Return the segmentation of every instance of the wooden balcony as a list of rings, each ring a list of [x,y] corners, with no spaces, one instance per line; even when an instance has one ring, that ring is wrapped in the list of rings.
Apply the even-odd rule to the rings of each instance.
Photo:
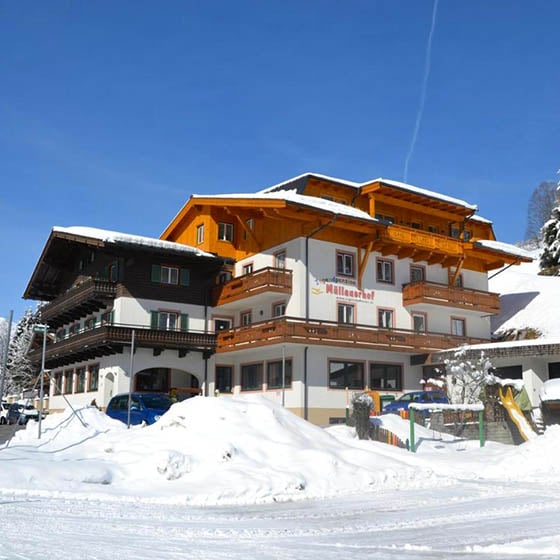
[[[423,333],[402,329],[386,329],[364,325],[349,325],[326,321],[310,321],[289,317],[284,317],[222,332],[217,335],[217,353],[276,344],[291,343],[338,346],[372,350],[384,350],[405,352],[422,353],[452,348],[465,344],[474,344],[490,342],[486,339],[457,336],[439,333]]]
[[[192,351],[202,352],[210,354],[214,352],[216,341],[215,335],[207,333],[175,331],[151,329],[145,327],[122,325],[103,325],[93,329],[84,331],[77,334],[47,345],[45,355],[46,368],[51,369],[82,361],[94,360],[104,356],[121,353],[124,348],[131,345],[132,330],[135,334],[135,348],[151,348],[156,356],[164,350],[177,350],[180,358]],[[28,356],[33,363],[40,363],[42,355],[42,348],[36,348],[31,351]]]
[[[291,294],[292,290],[292,271],[285,269],[267,267],[233,279],[224,284],[213,287],[212,296],[213,306],[221,306],[225,305],[254,296],[265,293],[275,294]]]
[[[441,264],[447,266],[457,264],[458,260],[464,256],[463,240],[404,226],[394,224],[387,227],[387,229],[378,233],[372,247],[375,250],[380,252],[384,255],[396,255],[400,258],[410,258],[415,261],[425,261],[431,264]]]
[[[498,314],[500,310],[500,306],[499,295],[495,293],[456,287],[452,287],[447,285],[427,282],[415,282],[403,286],[403,305],[406,307],[419,304],[426,304],[437,305],[467,310],[475,311],[486,314]]]
[[[117,283],[90,278],[85,280],[79,285],[68,290],[63,294],[45,305],[41,310],[42,320],[52,328],[57,328],[62,325],[76,320],[86,315],[97,311],[104,308],[116,297],[117,291]]]

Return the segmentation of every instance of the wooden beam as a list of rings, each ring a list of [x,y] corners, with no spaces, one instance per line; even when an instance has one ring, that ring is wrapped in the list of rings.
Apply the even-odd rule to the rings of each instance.
[[[246,220],[242,218],[239,214],[234,215],[237,219],[242,229],[253,242],[259,252],[262,250],[262,244],[256,237],[254,232],[248,225]]]
[[[373,245],[373,241],[370,241],[366,247],[362,248],[358,247],[358,289],[362,290],[362,281],[372,249]]]
[[[452,280],[450,284],[452,287],[456,286],[457,280],[461,271],[463,265],[464,259],[464,257],[460,257],[458,261]]]

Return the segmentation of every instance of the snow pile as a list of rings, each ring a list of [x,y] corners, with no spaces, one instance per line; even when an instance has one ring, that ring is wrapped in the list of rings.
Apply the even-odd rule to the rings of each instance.
[[[551,401],[560,400],[560,379],[550,379],[543,384],[539,392],[539,397],[541,401]]]
[[[437,482],[430,468],[411,468],[401,459],[377,454],[357,440],[340,441],[326,431],[307,422],[262,397],[244,398],[209,398],[197,397],[174,405],[154,426],[127,428],[93,408],[79,409],[80,420],[68,412],[50,415],[43,423],[44,430],[41,439],[37,439],[37,424],[31,423],[0,450],[0,492],[28,492],[87,493],[98,498],[117,495],[171,503],[212,504],[253,503],[323,497],[382,488],[415,487]]]

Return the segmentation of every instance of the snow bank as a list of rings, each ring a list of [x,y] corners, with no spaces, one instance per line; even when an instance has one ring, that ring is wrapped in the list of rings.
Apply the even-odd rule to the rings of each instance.
[[[437,483],[430,468],[411,468],[405,461],[375,453],[356,440],[340,441],[326,431],[307,422],[262,397],[244,398],[209,398],[197,397],[174,405],[154,426],[127,428],[93,408],[79,409],[79,419],[68,412],[50,415],[43,423],[45,429],[41,439],[37,439],[37,424],[30,424],[0,450],[0,493],[19,491],[35,492],[86,493],[91,497],[118,496],[171,503],[212,504],[253,503],[324,497],[383,488],[402,488]]]

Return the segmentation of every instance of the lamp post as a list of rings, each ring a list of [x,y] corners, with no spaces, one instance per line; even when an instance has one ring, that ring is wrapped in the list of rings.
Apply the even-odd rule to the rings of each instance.
[[[38,431],[38,439],[42,438],[41,437],[41,430],[43,413],[44,403],[44,380],[45,368],[46,346],[47,335],[48,329],[48,325],[44,324],[38,324],[33,328],[33,332],[41,332],[43,335],[42,348],[42,352],[40,378],[40,404],[39,408]]]

